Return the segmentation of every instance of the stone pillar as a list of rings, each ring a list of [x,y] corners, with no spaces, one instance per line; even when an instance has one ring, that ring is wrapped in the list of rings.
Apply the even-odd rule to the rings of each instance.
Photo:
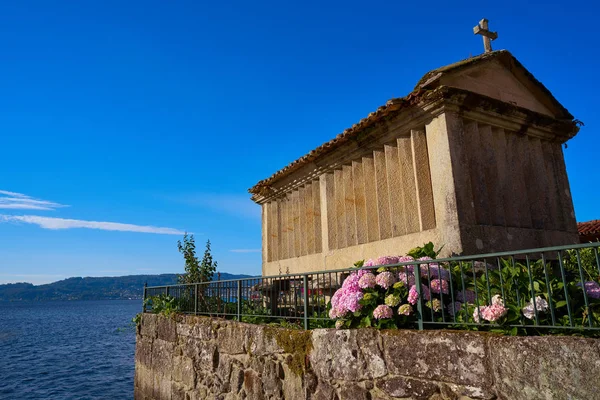
[[[357,245],[357,234],[356,219],[353,180],[353,171],[351,165],[344,165],[342,170],[343,178],[343,194],[344,202],[345,222],[345,226],[343,230],[343,233],[346,238],[346,247]]]
[[[323,238],[327,235],[322,230],[323,223],[322,225],[321,203],[323,205],[323,200],[321,196],[321,188],[320,179],[312,181],[313,205],[314,223],[313,227],[314,231],[315,253],[320,253],[323,249]]]
[[[460,158],[456,159],[456,155],[460,155],[460,151],[454,152],[455,156],[451,157],[451,153],[460,143],[453,143],[457,136],[462,139],[456,132],[457,127],[462,133],[462,127],[456,115],[446,113],[436,117],[425,126],[428,155],[431,172],[431,183],[433,194],[436,226],[439,230],[439,236],[446,249],[450,249],[459,252],[462,248],[459,230],[459,201],[457,197],[457,189],[454,175],[461,172],[454,169]],[[470,193],[470,183],[466,182],[469,186],[468,190]],[[464,180],[459,182],[465,184]],[[466,169],[462,166],[461,170]]]
[[[432,186],[431,182],[430,163],[427,147],[427,140],[425,130],[411,130],[411,139],[412,157],[417,197],[416,198],[419,220],[419,227],[421,231],[435,228],[436,224],[435,217],[435,211]]]
[[[401,174],[400,163],[398,157],[398,147],[386,145],[384,153],[385,159],[385,166],[387,178],[387,194],[389,198],[390,208],[390,216],[392,231],[392,238],[406,234],[407,230],[404,212],[404,200],[405,190],[400,179]]]
[[[268,222],[269,224],[268,218],[267,205],[266,203],[261,205],[261,212],[262,228],[261,232],[262,250],[262,259],[263,265],[270,261],[268,254],[269,247],[268,232]]]
[[[387,179],[386,160],[384,151],[374,151],[374,174],[376,194],[377,204],[379,235],[380,239],[386,239],[392,237],[392,228],[390,211],[389,194]]]
[[[378,216],[378,204],[376,186],[374,161],[373,157],[363,157],[362,161],[365,190],[365,197],[367,204],[366,210],[367,228],[367,242],[373,242],[380,239],[380,232]]]
[[[361,162],[355,161],[352,164],[354,197],[355,207],[357,244],[362,244],[367,242],[368,231],[367,214],[367,200],[365,194],[365,179],[363,165]]]
[[[400,174],[399,179],[402,190],[403,206],[403,215],[406,233],[411,233],[418,232],[420,228],[419,218],[420,210],[417,204],[417,191],[415,179],[415,172],[416,168],[424,168],[422,165],[417,166],[413,164],[413,155],[411,137],[409,136],[397,139],[398,149],[398,157],[400,169]],[[425,167],[428,171],[428,165]],[[427,165],[429,160],[426,160]]]

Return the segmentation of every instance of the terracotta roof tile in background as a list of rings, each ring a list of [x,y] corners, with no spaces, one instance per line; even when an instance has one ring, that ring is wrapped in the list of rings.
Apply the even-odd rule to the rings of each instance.
[[[588,235],[600,233],[600,220],[593,220],[585,222],[580,222],[576,225],[578,225],[578,229],[579,235]]]

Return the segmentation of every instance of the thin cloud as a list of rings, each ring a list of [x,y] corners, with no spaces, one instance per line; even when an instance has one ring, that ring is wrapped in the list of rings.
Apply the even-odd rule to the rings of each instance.
[[[31,215],[24,215],[20,216],[0,214],[0,222],[11,222],[33,224],[45,229],[54,230],[59,230],[80,228],[113,231],[146,233],[176,235],[183,235],[184,231],[172,228],[148,226],[111,222],[88,221],[82,220],[46,217]]]
[[[229,251],[233,253],[257,253],[261,252],[261,249],[233,249]]]
[[[0,190],[0,194],[3,195],[14,197],[29,197],[29,196],[22,194],[19,193],[2,190]]]
[[[67,207],[67,206],[55,202],[34,198],[24,194],[2,190],[0,190],[0,209],[38,210],[52,211],[58,208]]]

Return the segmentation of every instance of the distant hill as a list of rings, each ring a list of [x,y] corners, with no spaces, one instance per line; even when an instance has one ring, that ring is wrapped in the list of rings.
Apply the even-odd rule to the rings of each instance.
[[[143,286],[145,282],[150,286],[156,286],[176,284],[178,274],[163,274],[159,275],[133,275],[117,277],[74,277],[48,284],[36,285],[30,283],[0,284],[0,301],[14,301],[27,300],[31,301],[52,300],[92,300],[115,299],[141,299],[143,295]],[[251,275],[237,275],[225,273],[220,273],[220,280],[247,278]]]

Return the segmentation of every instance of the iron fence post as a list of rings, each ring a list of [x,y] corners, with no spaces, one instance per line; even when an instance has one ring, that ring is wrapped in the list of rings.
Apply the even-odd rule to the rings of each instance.
[[[417,304],[418,320],[418,330],[424,330],[423,321],[423,315],[422,292],[421,282],[420,269],[420,264],[415,264],[414,268],[415,284],[416,289],[418,294]]]
[[[196,282],[194,292],[194,315],[197,315],[198,311],[198,285]]]
[[[143,294],[143,313],[147,312],[146,311],[146,307],[147,291],[147,282],[144,283]]]
[[[241,323],[242,303],[242,291],[241,280],[237,280],[237,315],[238,321],[240,321]]]
[[[304,330],[308,330],[309,326],[308,321],[308,277],[305,273],[303,276],[303,288],[304,310]]]
[[[166,294],[167,298],[169,295],[170,289],[169,291],[170,287],[168,285],[166,288],[166,292],[165,290]]]

